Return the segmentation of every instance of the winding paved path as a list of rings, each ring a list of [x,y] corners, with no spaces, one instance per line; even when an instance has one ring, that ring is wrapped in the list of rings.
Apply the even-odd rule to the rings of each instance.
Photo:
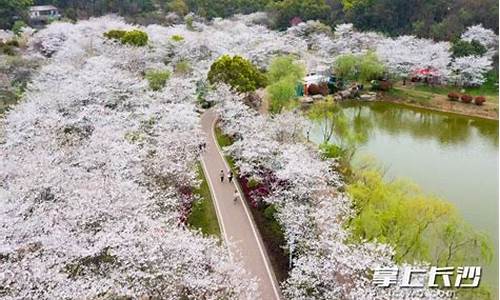
[[[242,199],[242,193],[239,187],[233,183],[229,183],[227,179],[227,174],[229,167],[222,154],[221,150],[217,144],[214,132],[214,127],[216,119],[216,112],[209,110],[202,115],[202,127],[208,138],[206,151],[202,157],[202,165],[214,200],[218,218],[224,240],[228,244],[232,259],[242,262],[245,269],[249,272],[251,276],[258,279],[260,298],[264,300],[281,299],[280,290],[262,241],[256,226],[253,221],[250,210]],[[220,182],[220,170],[224,170],[226,177],[223,183]],[[236,202],[233,201],[236,188],[238,190],[239,198]]]

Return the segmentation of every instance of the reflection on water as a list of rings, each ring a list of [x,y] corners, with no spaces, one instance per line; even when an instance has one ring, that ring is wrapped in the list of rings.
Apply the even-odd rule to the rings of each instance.
[[[351,103],[343,105],[343,111],[356,131],[367,135],[354,160],[354,165],[367,155],[375,157],[387,170],[386,178],[409,178],[420,186],[425,192],[435,194],[455,204],[464,218],[476,228],[487,233],[495,244],[495,256],[494,260],[483,276],[484,281],[497,288],[498,272],[497,268],[498,262],[498,141],[499,127],[497,121],[486,120],[435,112],[387,103]],[[311,139],[316,142],[321,142],[321,126],[317,125],[311,132]]]

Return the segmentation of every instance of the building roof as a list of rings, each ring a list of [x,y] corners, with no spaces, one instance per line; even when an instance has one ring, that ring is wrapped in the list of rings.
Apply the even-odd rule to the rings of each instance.
[[[44,11],[57,10],[57,7],[56,7],[52,5],[43,5],[39,6],[31,6],[30,9],[31,12],[38,11]]]

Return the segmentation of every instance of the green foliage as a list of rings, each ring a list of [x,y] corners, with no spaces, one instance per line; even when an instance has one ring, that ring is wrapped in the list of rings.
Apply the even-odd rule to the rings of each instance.
[[[232,1],[224,0],[187,0],[188,5],[191,11],[195,13],[200,16],[210,19],[217,17],[227,17],[239,13],[247,14],[250,13],[264,10],[268,3],[272,2],[272,0],[236,0]]]
[[[343,79],[349,80],[353,80],[358,77],[358,72],[357,68],[358,64],[358,59],[356,55],[350,54],[346,54],[340,56],[335,60],[334,67],[335,74],[339,77]]]
[[[170,72],[166,70],[151,70],[146,72],[146,76],[145,76],[149,83],[150,88],[155,91],[158,91],[164,88],[168,79],[170,78]]]
[[[275,83],[287,77],[294,81],[299,81],[303,79],[305,75],[305,66],[296,62],[292,56],[288,55],[286,56],[278,56],[272,60],[268,70],[267,75],[269,83]]]
[[[169,11],[170,11],[174,12],[180,16],[183,16],[189,13],[189,8],[185,1],[183,0],[170,0],[167,6]]]
[[[378,241],[392,245],[396,251],[395,258],[397,262],[429,261],[440,266],[471,264],[490,261],[492,256],[491,244],[483,234],[476,232],[461,220],[453,206],[436,197],[425,195],[414,185],[403,181],[384,182],[382,176],[378,171],[366,170],[359,173],[355,181],[348,186],[348,192],[353,198],[356,214],[349,224],[356,240]]]
[[[271,220],[275,220],[275,218],[274,216],[277,210],[276,209],[274,206],[275,205],[269,205],[269,206],[265,208],[263,214],[266,219]]]
[[[285,0],[281,1],[274,1],[267,7],[273,19],[275,27],[279,29],[285,29],[290,25],[290,21],[295,17],[299,17],[302,21],[313,20],[320,20],[325,19],[328,15],[329,7],[324,0]]]
[[[382,63],[374,52],[368,52],[362,56],[358,66],[359,70],[359,79],[363,82],[368,82],[380,78],[384,73],[385,69]]]
[[[470,42],[462,40],[456,40],[458,41],[454,42],[451,48],[454,57],[460,57],[469,56],[473,55],[480,56],[484,55],[487,51],[487,49],[481,44],[475,40],[474,40]]]
[[[268,81],[272,84],[267,87],[267,92],[269,96],[271,113],[279,113],[290,104],[290,100],[296,97],[296,89],[297,83],[303,79],[305,75],[305,68],[303,65],[296,62],[293,57],[288,55],[289,56],[280,56],[273,59],[269,67],[267,74]]]
[[[380,78],[384,73],[385,69],[382,63],[378,58],[374,52],[368,52],[363,55],[358,55],[348,54],[339,56],[336,60],[334,64],[334,69],[337,76],[344,79],[351,80],[359,80],[363,82],[368,82]]]
[[[248,188],[253,189],[259,186],[260,182],[259,180],[253,177],[252,177],[248,180],[247,184]]]
[[[221,238],[221,235],[219,225],[210,190],[207,181],[200,163],[199,162],[197,169],[198,178],[201,182],[200,186],[193,192],[199,198],[193,204],[192,210],[188,218],[188,223],[191,228],[198,229],[205,235],[210,235]]]
[[[148,41],[148,37],[147,33],[144,32],[139,30],[132,30],[126,32],[121,39],[122,44],[127,44],[135,46],[144,46],[146,45]]]
[[[249,61],[239,56],[235,56],[223,55],[213,63],[208,74],[208,79],[211,84],[222,82],[228,84],[235,90],[242,93],[253,91],[266,85],[266,76]]]
[[[104,33],[104,36],[109,39],[112,39],[116,40],[121,41],[124,36],[125,35],[127,31],[123,30],[111,30],[109,31]]]
[[[186,60],[179,60],[181,61],[177,62],[174,68],[174,70],[175,74],[180,75],[186,75],[190,73],[191,71],[191,67],[188,61]]]
[[[171,36],[171,40],[173,40],[175,42],[180,42],[184,40],[184,37],[181,35],[173,35]]]
[[[273,84],[268,86],[266,90],[269,96],[269,109],[271,113],[276,114],[281,113],[283,109],[289,105],[291,100],[296,97],[296,92],[295,90],[297,81],[291,76],[284,78],[277,82]]]
[[[189,30],[193,31],[195,30],[194,25],[194,20],[193,16],[189,15],[187,15],[184,19],[184,20],[186,24],[186,28]]]
[[[27,13],[27,8],[34,3],[32,0],[0,0],[0,29],[9,29],[13,24],[16,17],[21,16],[25,16]]]
[[[229,146],[233,144],[233,141],[231,137],[223,133],[221,129],[218,126],[217,128],[216,126],[215,131],[217,142],[221,148],[223,148]]]
[[[330,19],[331,24],[340,23],[352,23],[361,30],[372,30],[384,32],[391,35],[412,34],[422,37],[444,40],[451,40],[458,37],[468,26],[481,23],[486,27],[498,32],[498,1],[490,0],[463,0],[457,1],[451,0],[421,1],[415,2],[404,0],[341,0],[341,6],[344,10],[344,14],[333,16],[340,17],[342,21],[334,18]]]
[[[322,157],[322,158],[326,159],[335,158],[339,158],[345,155],[345,150],[343,149],[339,146],[335,144],[327,143],[323,143],[319,146]]]
[[[148,36],[145,32],[138,30],[124,31],[126,30],[111,30],[105,33],[104,32],[104,36],[109,39],[119,40],[122,44],[127,44],[135,46],[144,46],[147,44],[148,40]]]
[[[15,21],[12,27],[12,32],[17,35],[19,36],[21,34],[22,30],[22,28],[27,26],[27,25],[24,21],[20,20],[16,20],[18,21]]]

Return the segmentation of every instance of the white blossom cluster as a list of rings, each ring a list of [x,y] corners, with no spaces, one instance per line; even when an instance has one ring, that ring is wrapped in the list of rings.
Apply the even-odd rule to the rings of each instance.
[[[488,51],[487,55],[491,57],[497,53],[498,53],[499,39],[498,35],[495,34],[491,29],[487,29],[482,26],[482,24],[477,24],[479,25],[474,25],[467,28],[465,32],[461,36],[462,40],[470,42],[474,40],[478,42],[485,47]]]
[[[209,96],[219,100],[220,125],[225,133],[233,137],[235,142],[224,150],[233,157],[243,176],[274,181],[271,192],[262,200],[274,205],[277,210],[275,216],[284,230],[287,246],[293,257],[293,268],[288,279],[282,287],[286,299],[394,299],[394,292],[399,292],[402,298],[411,299],[410,290],[396,287],[381,289],[374,286],[371,280],[371,270],[379,266],[394,266],[392,248],[387,245],[367,242],[352,244],[349,240],[350,233],[345,227],[345,223],[353,213],[351,200],[339,190],[343,183],[342,179],[335,170],[335,162],[321,159],[316,150],[305,143],[303,133],[308,126],[302,117],[291,112],[272,117],[265,117],[245,106],[239,97],[231,93],[228,87],[221,86]],[[435,289],[421,289],[426,299],[440,299],[441,295]]]
[[[468,41],[476,40],[489,50],[484,57],[468,57],[464,59],[452,59],[450,42],[436,42],[432,40],[419,38],[412,36],[402,36],[391,38],[375,32],[361,32],[354,30],[352,24],[338,24],[333,34],[327,31],[321,23],[313,21],[308,21],[289,28],[287,34],[304,38],[310,51],[303,53],[302,57],[308,68],[309,72],[323,72],[329,70],[327,66],[331,66],[339,55],[348,54],[361,54],[367,51],[374,51],[386,67],[389,75],[396,77],[408,77],[418,70],[429,69],[439,76],[442,82],[456,84],[472,86],[481,85],[485,80],[484,74],[493,68],[491,63],[486,62],[498,52],[498,37],[494,32],[479,25],[469,27],[462,35],[462,39]]]
[[[195,165],[199,155],[198,146],[204,138],[199,127],[199,116],[195,111],[195,88],[191,81],[173,77],[161,92],[151,92],[142,75],[149,66],[158,66],[162,58],[155,39],[148,48],[129,47],[104,39],[103,34],[106,30],[129,27],[118,18],[106,17],[72,24],[56,22],[34,36],[32,49],[50,57],[34,78],[24,98],[3,118],[4,142],[0,146],[0,294],[3,299],[102,299],[117,298],[206,299],[237,298],[256,299],[256,284],[216,241],[184,228],[180,222],[193,198],[191,188],[197,185]]]

